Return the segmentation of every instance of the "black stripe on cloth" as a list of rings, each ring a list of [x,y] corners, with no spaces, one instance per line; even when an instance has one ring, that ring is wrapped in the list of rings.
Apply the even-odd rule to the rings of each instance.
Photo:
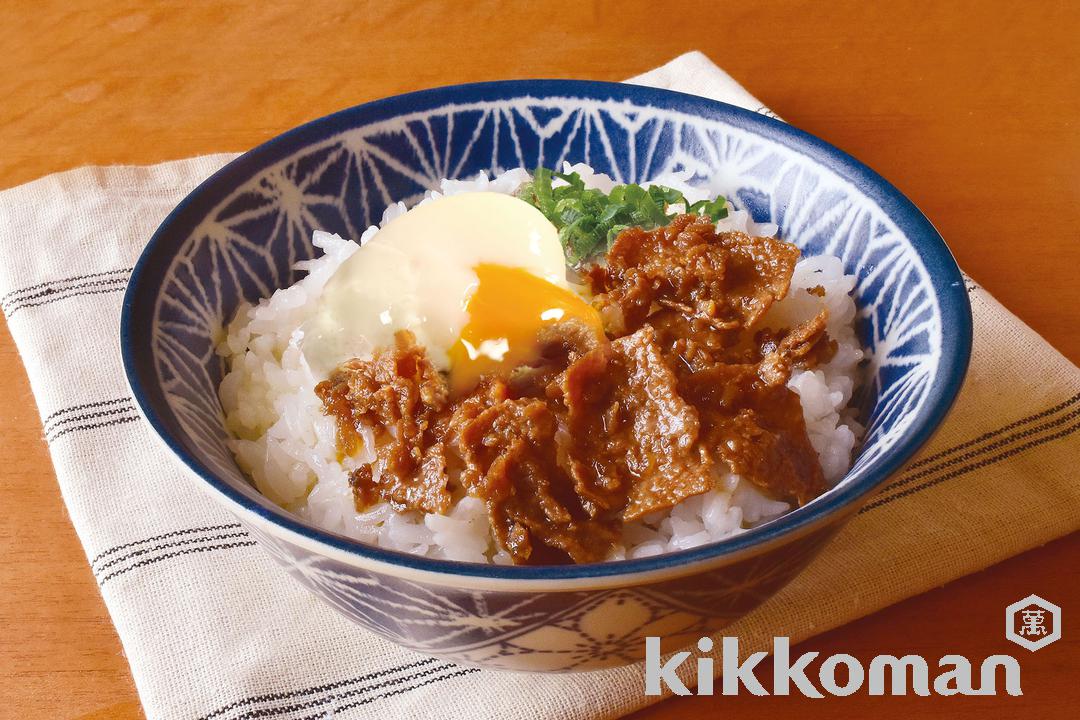
[[[113,567],[133,558],[155,553],[165,549],[238,538],[246,538],[251,536],[245,531],[241,530],[236,532],[229,532],[201,537],[191,537],[172,541],[153,546],[141,548],[111,559],[92,569],[95,574],[100,574]]]
[[[21,309],[38,307],[50,304],[56,301],[84,296],[110,294],[123,291],[127,284],[122,284],[112,288],[92,290],[86,290],[69,293],[61,292],[54,296],[42,301],[30,303],[24,303],[16,305],[5,310],[5,314],[10,318]]]
[[[123,550],[145,544],[196,533],[205,533],[232,530],[242,527],[240,523],[230,523],[221,525],[182,529],[159,535],[118,545],[103,551],[96,555],[91,561],[92,566],[101,560]]]
[[[70,407],[57,410],[43,419],[42,424],[46,426],[55,419],[70,413],[94,408],[103,407],[121,404],[132,404],[132,399],[128,397],[117,398],[81,404]]]
[[[129,276],[125,276],[95,280],[90,280],[58,288],[48,287],[26,295],[11,299],[7,305],[7,310],[21,305],[43,299],[47,301],[57,295],[71,291],[89,288],[112,286],[117,284],[126,285]]]
[[[253,541],[234,542],[218,545],[187,548],[151,558],[145,559],[110,573],[99,579],[99,586],[103,586],[111,580],[132,570],[155,564],[159,562],[180,556],[213,551],[253,546],[258,543]]]
[[[446,663],[441,665],[426,668],[402,677],[394,678],[363,687],[349,689],[305,702],[299,702],[287,705],[251,709],[241,714],[228,716],[226,720],[257,720],[261,718],[279,718],[307,710],[315,710],[314,713],[296,718],[294,720],[321,720],[336,713],[419,688],[428,685],[479,671],[479,668],[462,668],[451,663]],[[443,675],[435,677],[431,676],[449,670],[454,671]],[[385,692],[372,694],[386,688],[393,688]],[[348,700],[347,704],[338,704]]]
[[[0,297],[0,307],[6,306],[8,302],[16,298],[24,298],[36,291],[43,291],[50,288],[54,289],[58,286],[96,278],[103,278],[118,275],[128,275],[132,272],[133,267],[124,268],[87,274],[80,275],[43,282],[35,285],[13,290]]]
[[[400,672],[429,665],[438,662],[435,658],[426,658],[418,661],[370,673],[354,678],[303,689],[280,693],[272,693],[241,699],[223,706],[208,714],[201,716],[197,720],[213,720],[226,713],[254,704],[310,697]]]
[[[87,430],[118,425],[139,421],[143,418],[132,410],[133,414],[128,416],[113,418],[105,421],[93,423],[89,423],[61,428],[49,438],[46,439],[51,443],[68,434]]]
[[[343,705],[335,705],[329,708],[334,714],[377,701],[415,690],[428,685],[479,672],[481,668],[471,667],[466,667],[438,677],[431,678],[422,682],[388,691],[377,695],[362,698]],[[327,710],[318,713],[305,716],[296,720],[324,720],[327,716]]]
[[[50,441],[62,428],[70,427],[75,423],[86,423],[86,421],[95,421],[99,419],[121,415],[138,415],[137,410],[132,406],[117,406],[74,415],[68,415],[60,418],[44,428],[45,438]]]
[[[999,449],[1025,439],[1055,428],[1072,420],[1080,415],[1080,409],[1076,409],[1062,416],[1028,429],[1012,434],[994,442],[980,447],[915,473],[910,473],[885,488],[887,490],[900,488],[934,474],[939,471]]]
[[[1037,413],[1032,414],[974,438],[936,453],[907,466],[902,477],[917,469],[954,453],[984,442],[1023,425],[1045,418],[1069,407],[1080,400],[1080,392],[1057,405]],[[899,480],[883,487],[884,491],[904,483]]]
[[[946,481],[986,467],[1019,454],[1027,450],[1071,435],[1080,429],[1080,422],[1056,433],[1038,438],[998,454],[956,469],[951,472],[933,478],[924,483],[909,488],[889,496],[875,500],[863,507],[858,513],[861,514],[916,493]]]

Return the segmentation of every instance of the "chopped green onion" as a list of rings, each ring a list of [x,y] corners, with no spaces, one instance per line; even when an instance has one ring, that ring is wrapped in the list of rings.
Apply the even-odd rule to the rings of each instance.
[[[678,213],[671,207],[681,205],[685,212],[705,215],[715,222],[727,216],[728,212],[725,198],[721,196],[713,200],[703,200],[690,204],[680,190],[658,185],[645,188],[636,184],[617,185],[608,194],[596,189],[587,189],[579,173],[560,173],[541,167],[534,172],[532,180],[519,190],[519,196],[536,207],[556,226],[568,262],[573,266],[579,266],[593,257],[607,251],[619,233],[631,226],[649,230],[668,224]],[[563,180],[567,185],[552,187],[555,178]]]

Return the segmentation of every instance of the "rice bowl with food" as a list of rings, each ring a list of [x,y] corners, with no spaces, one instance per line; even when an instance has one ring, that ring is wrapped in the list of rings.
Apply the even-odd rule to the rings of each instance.
[[[757,223],[713,193],[672,174],[637,186],[620,185],[580,164],[555,172],[518,169],[470,180],[445,180],[412,209],[396,203],[357,242],[319,231],[312,239],[323,255],[296,265],[308,275],[253,306],[240,307],[217,347],[228,369],[218,389],[235,458],[263,495],[315,526],[373,545],[435,558],[478,563],[550,564],[639,558],[714,543],[812,501],[846,475],[861,431],[850,405],[864,355],[855,333],[854,276],[845,275],[840,259],[824,255],[800,260],[794,246],[774,238],[777,226]]]

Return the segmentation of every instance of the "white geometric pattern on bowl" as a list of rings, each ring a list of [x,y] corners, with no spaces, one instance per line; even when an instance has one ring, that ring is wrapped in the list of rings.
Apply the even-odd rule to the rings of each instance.
[[[511,670],[555,671],[588,670],[633,663],[642,659],[644,636],[659,636],[670,649],[682,648],[742,616],[765,600],[806,565],[831,535],[831,530],[820,531],[796,543],[737,563],[677,580],[646,585],[574,592],[526,592],[504,593],[432,586],[346,565],[308,551],[250,525],[248,529],[289,574],[339,613],[392,641],[419,652],[464,663]]]

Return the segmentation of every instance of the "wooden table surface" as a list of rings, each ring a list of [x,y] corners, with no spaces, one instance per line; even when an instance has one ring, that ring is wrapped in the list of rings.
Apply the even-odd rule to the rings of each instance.
[[[321,2],[13,2],[0,6],[0,189],[82,164],[149,163],[207,152],[244,150],[298,123],[356,103],[429,86],[499,78],[566,77],[617,80],[648,69],[690,49],[701,49],[791,122],[845,149],[874,167],[910,196],[938,226],[966,271],[1076,363],[1080,358],[1077,270],[1080,266],[1080,12],[1078,3],[794,2],[605,3],[576,0],[548,5],[438,2],[325,3]],[[0,484],[6,492],[0,527],[0,717],[135,718],[142,716],[125,659],[60,498],[25,375],[5,325],[0,336]],[[703,716],[724,712],[749,718],[797,712],[803,717],[979,717],[1073,717],[1079,701],[1080,637],[1073,619],[1080,593],[1080,538],[1073,535],[804,643],[804,649],[851,653],[864,660],[882,652],[917,651],[932,659],[949,652],[980,658],[998,651],[1022,656],[1024,698],[841,698],[810,702],[799,697],[674,699],[641,713],[649,719]],[[1065,640],[1032,655],[1003,641],[1001,616],[1005,605],[1034,591],[1066,606]]]

